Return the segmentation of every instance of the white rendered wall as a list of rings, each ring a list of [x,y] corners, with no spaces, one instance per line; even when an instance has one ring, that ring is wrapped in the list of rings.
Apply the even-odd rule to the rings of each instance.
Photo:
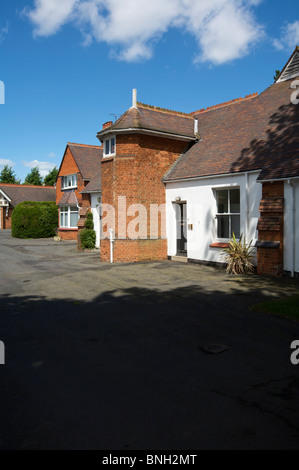
[[[223,249],[210,247],[211,244],[218,241],[226,241],[217,239],[217,225],[215,215],[217,211],[214,189],[240,187],[240,233],[243,233],[247,241],[253,240],[253,246],[259,237],[256,228],[259,216],[259,208],[262,192],[262,185],[256,182],[259,172],[248,173],[248,191],[246,192],[246,174],[239,174],[231,176],[215,177],[182,182],[166,183],[166,216],[168,247],[168,255],[171,256],[175,255],[177,251],[177,220],[175,198],[180,197],[182,202],[187,202],[187,223],[193,225],[193,230],[187,230],[187,257],[192,259],[216,262],[224,262],[220,254]]]
[[[291,185],[285,181],[284,188],[285,205],[284,212],[284,270],[291,272],[293,267],[293,236],[295,239],[295,262],[294,271],[299,273],[299,182],[293,180],[295,196],[295,232],[293,235],[292,218],[292,189]]]
[[[99,193],[91,193],[91,210],[93,215],[94,229],[96,233],[96,247],[99,248],[100,246],[100,203],[98,202],[98,198],[102,195]]]

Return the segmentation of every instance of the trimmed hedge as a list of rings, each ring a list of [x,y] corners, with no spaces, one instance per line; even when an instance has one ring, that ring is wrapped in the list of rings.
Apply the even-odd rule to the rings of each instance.
[[[12,236],[16,238],[22,238],[26,239],[33,238],[48,238],[53,236],[56,234],[56,230],[58,226],[58,209],[55,202],[40,202],[26,201],[17,205],[13,211],[12,216]]]
[[[84,228],[81,233],[81,248],[84,249],[94,249],[95,247],[96,235],[95,231],[90,229]]]
[[[92,212],[87,212],[87,217],[84,224],[84,228],[81,233],[81,248],[84,249],[94,249],[95,247],[96,238],[96,234],[94,230],[93,231],[94,226],[93,221],[93,216]]]

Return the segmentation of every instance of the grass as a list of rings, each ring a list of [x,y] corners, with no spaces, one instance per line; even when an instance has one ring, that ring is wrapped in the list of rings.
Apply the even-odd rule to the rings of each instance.
[[[257,311],[276,314],[284,317],[293,319],[299,321],[299,296],[294,296],[281,299],[263,302],[254,305],[249,308],[253,311]]]

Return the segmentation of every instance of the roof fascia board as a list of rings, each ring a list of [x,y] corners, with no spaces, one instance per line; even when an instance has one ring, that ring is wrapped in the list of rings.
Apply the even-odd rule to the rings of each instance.
[[[175,140],[194,141],[198,140],[195,136],[193,137],[184,136],[179,134],[173,134],[160,131],[151,130],[138,128],[128,128],[126,129],[120,129],[108,130],[104,133],[98,133],[97,136],[99,139],[103,136],[110,134],[131,133],[136,133],[150,135],[164,137],[171,138]]]
[[[0,194],[11,203],[11,201],[12,201],[6,193],[1,189],[0,190]]]
[[[202,176],[190,177],[174,179],[163,179],[164,184],[165,183],[171,183],[182,182],[200,180],[204,180],[214,178],[220,178],[232,176],[239,176],[241,175],[258,173],[262,170],[260,168],[259,170],[255,170],[238,172],[230,173],[218,174],[214,174]]]

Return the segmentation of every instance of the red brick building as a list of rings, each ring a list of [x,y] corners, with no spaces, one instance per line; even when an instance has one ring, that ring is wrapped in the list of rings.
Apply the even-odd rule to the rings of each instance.
[[[62,161],[59,170],[56,185],[56,203],[59,208],[59,220],[58,235],[65,240],[77,240],[78,224],[82,226],[84,223],[84,218],[91,205],[90,194],[88,191],[88,185],[93,184],[93,190],[100,192],[100,183],[99,178],[100,168],[100,164],[102,157],[102,147],[96,146],[73,143],[69,142],[66,147]]]
[[[0,229],[11,229],[11,219],[12,213],[15,207],[20,203],[26,201],[41,201],[39,202],[55,201],[55,196],[56,192],[54,187],[42,186],[23,185],[15,184],[6,184],[0,183]]]

